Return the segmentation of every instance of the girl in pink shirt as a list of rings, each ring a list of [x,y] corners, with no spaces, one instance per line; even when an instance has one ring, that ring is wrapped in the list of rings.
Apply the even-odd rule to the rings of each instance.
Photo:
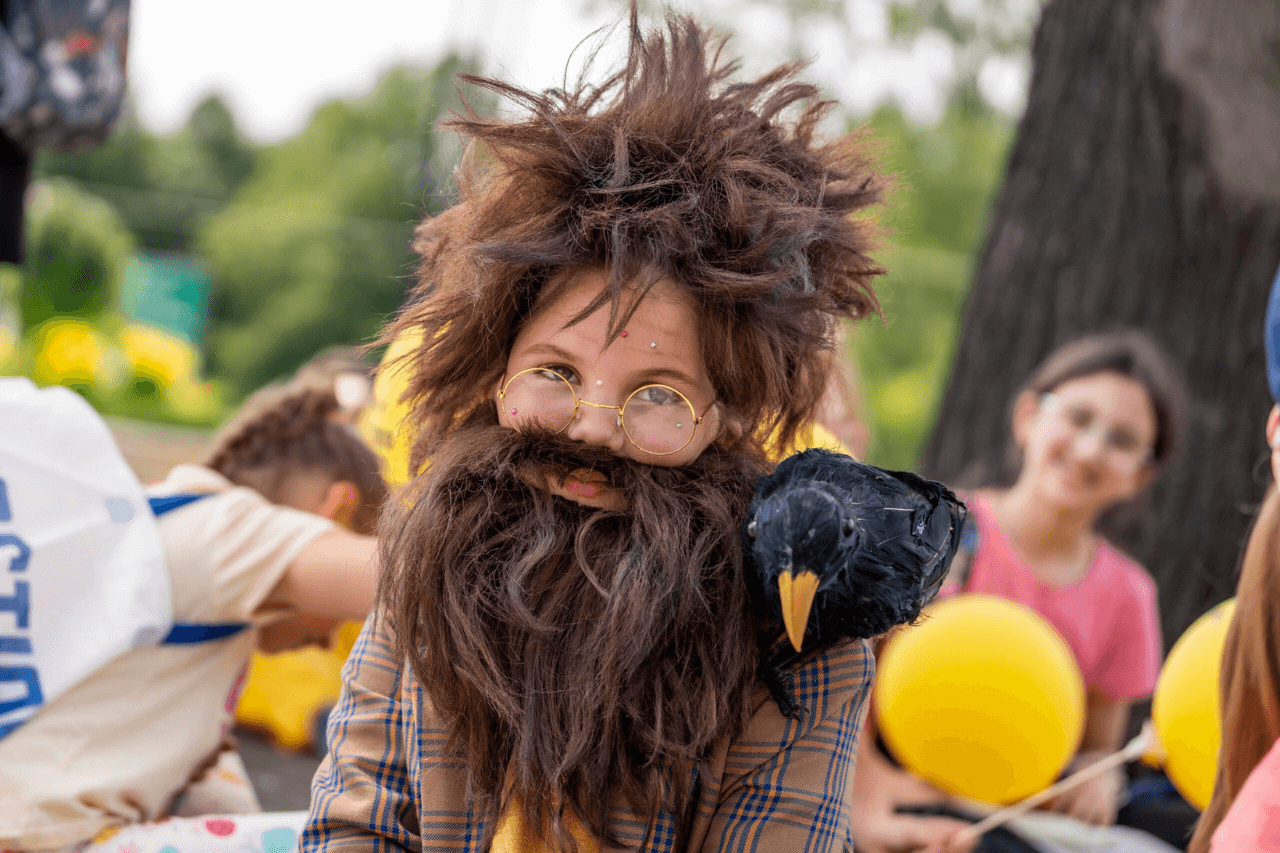
[[[1072,771],[1122,746],[1132,703],[1151,694],[1160,665],[1161,647],[1155,584],[1141,566],[1119,552],[1095,530],[1104,512],[1136,498],[1150,485],[1169,458],[1182,427],[1185,394],[1180,378],[1155,345],[1144,335],[1135,331],[1087,337],[1058,349],[1032,375],[1014,401],[1011,421],[1017,468],[1009,486],[976,492],[969,500],[976,535],[971,562],[957,558],[948,590],[990,593],[1021,602],[1045,616],[1062,633],[1080,665],[1088,691],[1086,730]],[[853,837],[860,851],[877,853],[930,843],[937,844],[962,824],[942,818],[921,819],[895,813],[897,806],[921,802],[930,786],[891,765],[864,737],[855,782],[855,796],[863,805]],[[1056,810],[1093,824],[1114,824],[1125,775],[1121,769],[1073,789],[1053,804]],[[946,799],[934,789],[932,800]]]

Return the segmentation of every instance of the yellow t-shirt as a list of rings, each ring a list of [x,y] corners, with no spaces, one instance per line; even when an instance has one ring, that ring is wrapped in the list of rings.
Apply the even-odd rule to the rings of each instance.
[[[388,485],[395,489],[408,481],[409,453],[413,443],[408,418],[409,406],[401,399],[407,386],[406,363],[396,364],[396,360],[413,350],[421,341],[421,335],[416,332],[400,335],[388,348],[375,379],[372,404],[363,411],[357,426],[358,430],[383,461],[383,473]]]

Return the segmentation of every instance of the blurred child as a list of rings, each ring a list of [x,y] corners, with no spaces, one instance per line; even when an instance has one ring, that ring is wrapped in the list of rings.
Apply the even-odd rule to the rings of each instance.
[[[1234,613],[1225,641],[1220,677],[1222,732],[1217,774],[1212,797],[1197,826],[1188,853],[1226,853],[1230,851],[1280,851],[1280,704],[1280,494],[1275,483],[1280,482],[1280,402],[1272,408],[1265,426],[1273,477],[1251,531],[1242,560]],[[1280,274],[1272,287],[1265,332],[1267,368],[1273,399],[1280,401]]]
[[[332,389],[286,389],[259,400],[220,437],[205,465],[180,465],[147,492],[153,497],[200,496],[157,519],[171,585],[175,622],[233,631],[220,639],[159,644],[127,651],[49,702],[30,720],[0,742],[0,849],[43,850],[81,846],[96,838],[127,846],[130,825],[148,824],[193,806],[190,784],[227,776],[222,746],[255,641],[273,649],[324,640],[338,620],[364,618],[373,598],[376,575],[375,539],[368,535],[385,492],[373,455],[352,430],[334,417],[339,407]],[[232,831],[235,823],[173,821],[148,828],[150,835]],[[257,811],[250,789],[238,801],[224,789],[220,803]]]
[[[1051,622],[1063,636],[1078,662],[1087,690],[1087,716],[1082,745],[1069,770],[1077,770],[1123,745],[1132,704],[1152,694],[1162,657],[1155,583],[1142,567],[1108,543],[1095,529],[1104,512],[1134,499],[1150,485],[1170,457],[1182,427],[1185,393],[1180,379],[1154,344],[1141,333],[1127,332],[1084,338],[1055,351],[1023,386],[1012,407],[1012,429],[1016,463],[1011,485],[977,491],[966,498],[977,535],[970,561],[957,560],[949,590],[999,595],[1031,607]],[[855,784],[855,841],[864,853],[915,849],[945,838],[964,824],[946,817],[916,817],[897,813],[898,807],[946,800],[945,794],[894,765],[878,751],[873,736],[862,738]],[[1114,824],[1125,777],[1121,768],[1074,789],[1052,805],[1055,810],[1092,824]]]

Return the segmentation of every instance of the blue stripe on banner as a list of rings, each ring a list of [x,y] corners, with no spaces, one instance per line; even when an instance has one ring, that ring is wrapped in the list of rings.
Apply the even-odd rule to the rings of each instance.
[[[24,637],[10,637],[0,636],[0,653],[21,654],[32,654],[32,649],[31,644],[29,639]]]
[[[217,640],[232,636],[248,628],[250,623],[200,624],[176,623],[168,634],[161,642],[165,644],[183,644]]]
[[[167,496],[149,498],[148,502],[153,514],[158,517],[209,496],[209,492],[199,494],[179,494]]]

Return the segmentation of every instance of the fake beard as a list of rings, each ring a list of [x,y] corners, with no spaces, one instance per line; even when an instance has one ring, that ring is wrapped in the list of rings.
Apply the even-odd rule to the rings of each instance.
[[[746,716],[758,666],[757,627],[746,596],[739,531],[761,466],[755,456],[709,449],[690,467],[666,468],[638,463],[557,435],[525,433],[484,422],[461,427],[432,458],[430,468],[397,497],[382,524],[381,612],[450,734],[451,747],[466,757],[474,805],[491,827],[515,791],[532,826],[550,839],[564,839],[563,812],[571,809],[600,838],[610,795],[621,795],[642,817],[685,808],[691,771],[720,735],[736,733]],[[626,511],[590,508],[552,494],[538,484],[580,468],[598,472],[627,497]]]

